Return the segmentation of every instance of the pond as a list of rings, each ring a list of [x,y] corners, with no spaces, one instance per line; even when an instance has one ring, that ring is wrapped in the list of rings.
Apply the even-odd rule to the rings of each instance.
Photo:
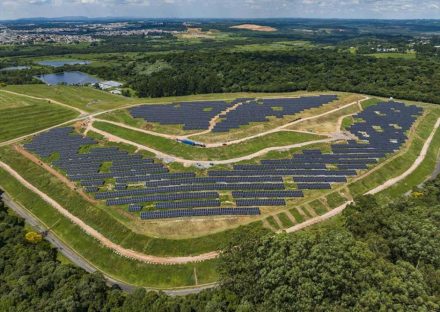
[[[68,85],[83,85],[94,84],[100,81],[100,80],[85,73],[77,71],[67,72],[51,74],[46,74],[36,77],[39,79],[49,85],[67,84]]]
[[[65,65],[87,65],[91,63],[90,61],[74,60],[49,60],[45,61],[41,61],[37,63],[40,65],[55,67],[61,67]]]

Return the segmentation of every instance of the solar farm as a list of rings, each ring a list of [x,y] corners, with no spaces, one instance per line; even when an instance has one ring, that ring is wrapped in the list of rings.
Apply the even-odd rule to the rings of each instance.
[[[30,211],[92,263],[122,280],[129,281],[138,280],[137,269],[145,264],[141,285],[157,285],[154,276],[160,275],[165,287],[194,285],[193,276],[196,269],[200,284],[216,281],[214,262],[218,252],[233,235],[249,229],[262,229],[276,232],[295,231],[337,215],[345,204],[357,196],[379,187],[409,170],[423,150],[440,112],[428,105],[341,93],[303,93],[290,95],[229,94],[215,97],[156,102],[152,99],[143,104],[131,103],[100,110],[92,108],[62,124],[49,127],[0,145],[0,186]],[[435,150],[428,149],[430,166],[424,163],[397,188],[391,187],[386,197],[421,183],[430,168]],[[221,157],[209,157],[220,151],[230,149]],[[172,264],[158,270],[156,264]],[[180,276],[176,281],[166,280],[170,276]],[[94,245],[108,248],[88,248]],[[440,144],[434,138],[431,144]]]
[[[331,190],[335,185],[341,185],[399,150],[408,138],[406,134],[422,112],[421,108],[397,102],[382,102],[367,108],[354,116],[357,121],[346,130],[355,138],[330,145],[331,152],[324,152],[319,149],[302,149],[283,159],[263,159],[255,164],[232,164],[230,168],[222,170],[210,169],[203,173],[170,171],[169,166],[157,159],[145,157],[141,154],[128,152],[116,147],[101,147],[98,141],[78,133],[71,127],[56,128],[35,136],[23,147],[43,159],[55,154],[57,158],[50,163],[80,186],[96,200],[101,201],[108,207],[119,206],[142,220],[226,216],[260,216],[262,207],[273,209],[295,205],[295,200],[307,197],[307,191]],[[213,131],[223,131],[252,122],[264,122],[269,114],[279,117],[290,115],[334,101],[338,97],[330,95],[287,99],[270,99],[266,100],[238,99],[230,102],[214,101],[198,103],[184,103],[164,105],[144,105],[129,109],[134,116],[165,124],[183,124],[186,129],[207,129],[213,117],[229,107],[240,102],[244,104],[229,112],[213,127]],[[278,111],[272,110],[275,106],[283,108]],[[288,178],[294,183],[288,184]]]

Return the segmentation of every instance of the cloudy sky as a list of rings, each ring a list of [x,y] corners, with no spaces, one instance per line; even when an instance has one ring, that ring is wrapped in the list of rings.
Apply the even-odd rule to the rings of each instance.
[[[0,0],[0,20],[27,17],[41,17],[80,16],[98,17],[113,16],[154,17],[231,17],[235,18],[270,17],[355,18],[440,18],[440,0]]]

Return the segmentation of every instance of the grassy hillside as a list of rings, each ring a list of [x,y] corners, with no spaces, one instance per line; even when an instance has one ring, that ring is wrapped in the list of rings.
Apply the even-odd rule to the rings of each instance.
[[[46,101],[22,97],[0,92],[0,142],[6,141],[44,129],[64,122],[74,118],[79,114],[75,111],[55,104],[51,104]]]

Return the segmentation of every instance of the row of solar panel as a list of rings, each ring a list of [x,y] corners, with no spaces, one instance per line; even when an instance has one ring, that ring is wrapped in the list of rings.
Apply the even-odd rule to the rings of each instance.
[[[115,199],[108,199],[106,202],[107,206],[120,205],[151,202],[164,201],[184,200],[189,199],[217,198],[220,196],[217,192],[193,192],[191,193],[180,193],[161,195],[157,195],[134,197],[130,197]]]
[[[174,218],[186,217],[209,216],[224,216],[231,215],[235,216],[242,215],[259,215],[260,213],[259,208],[211,208],[209,209],[187,209],[177,210],[157,211],[153,211],[141,212],[141,218],[145,220],[151,219]]]
[[[202,191],[225,190],[280,190],[284,189],[284,183],[249,183],[247,184],[208,184],[196,185],[174,186],[158,187],[154,188],[134,189],[118,191],[113,191],[103,192],[95,194],[95,199],[104,199],[124,197],[140,195],[145,195],[159,193],[168,193],[187,192]],[[97,184],[91,184],[94,185],[99,185]]]

